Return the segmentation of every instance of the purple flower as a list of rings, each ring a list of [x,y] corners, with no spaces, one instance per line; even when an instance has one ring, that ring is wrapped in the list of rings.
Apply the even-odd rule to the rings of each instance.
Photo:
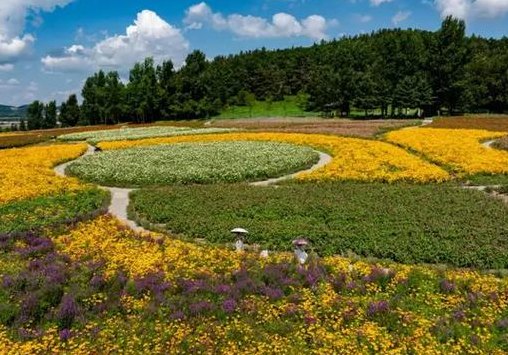
[[[222,309],[227,313],[232,313],[236,310],[237,306],[237,302],[233,299],[228,299],[224,301],[222,305]]]
[[[264,287],[262,291],[262,293],[270,299],[273,300],[277,300],[283,297],[284,296],[284,292],[280,289],[278,288]]]
[[[199,301],[199,302],[191,304],[189,307],[190,313],[193,315],[198,315],[209,311],[213,309],[213,305],[210,302],[206,301]]]
[[[208,284],[205,280],[199,279],[197,280],[184,280],[180,281],[180,283],[182,287],[184,292],[189,294],[196,293],[200,291],[204,291],[209,289]]]
[[[452,282],[448,280],[445,279],[440,282],[440,288],[441,292],[446,293],[448,294],[453,293],[456,291],[456,285]]]
[[[381,301],[373,302],[369,303],[367,310],[367,314],[369,317],[373,317],[380,314],[384,314],[388,312],[390,308],[388,302],[383,300]]]
[[[215,292],[221,294],[227,294],[231,293],[232,289],[233,288],[229,285],[225,284],[220,284],[215,287]]]
[[[59,336],[61,341],[67,341],[72,335],[71,331],[68,329],[64,329],[59,332]]]
[[[78,305],[73,295],[66,294],[62,299],[61,303],[57,312],[57,317],[63,327],[70,327],[75,318],[79,315],[80,310]]]
[[[101,275],[95,275],[91,278],[90,282],[90,286],[96,289],[98,289],[102,288],[105,284],[106,282],[103,276]]]
[[[161,271],[156,273],[151,273],[141,278],[134,280],[135,287],[138,292],[143,292],[150,291],[156,295],[160,295],[168,289],[169,289],[170,285],[164,280],[165,276]]]

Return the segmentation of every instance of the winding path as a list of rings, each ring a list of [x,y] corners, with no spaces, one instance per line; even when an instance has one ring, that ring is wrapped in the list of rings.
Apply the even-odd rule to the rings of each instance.
[[[109,191],[111,195],[110,205],[108,207],[108,213],[114,216],[134,231],[142,233],[150,232],[139,225],[128,217],[128,208],[130,201],[130,193],[137,189],[131,189],[111,187],[99,186],[99,188]],[[322,152],[316,151],[319,155],[319,161],[309,169],[292,174],[276,178],[251,183],[252,186],[268,186],[282,181],[291,179],[301,173],[307,173],[312,172],[323,167],[331,162],[333,158],[329,155]],[[54,167],[55,174],[62,177],[66,177],[66,168],[77,159],[76,159]],[[87,151],[80,157],[96,154],[95,147],[88,145]]]

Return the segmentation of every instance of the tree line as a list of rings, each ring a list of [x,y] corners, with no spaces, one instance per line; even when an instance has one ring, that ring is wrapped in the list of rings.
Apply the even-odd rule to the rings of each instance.
[[[345,116],[350,115],[353,109],[364,111],[366,115],[375,112],[382,117],[404,117],[410,109],[422,115],[453,114],[468,112],[484,112],[499,113],[508,111],[508,38],[490,39],[465,34],[466,27],[463,21],[449,17],[444,20],[440,29],[434,32],[410,29],[384,29],[368,34],[346,37],[316,44],[310,47],[300,47],[273,51],[262,49],[226,56],[219,56],[209,62],[200,50],[189,54],[183,66],[177,70],[169,59],[158,65],[150,58],[136,64],[130,71],[127,84],[121,81],[119,73],[99,71],[87,79],[81,93],[83,100],[80,106],[74,94],[61,107],[59,121],[65,126],[84,124],[108,124],[122,122],[150,122],[157,120],[207,118],[215,115],[228,105],[245,105],[249,98],[278,101],[289,95],[299,95],[305,98],[304,107],[310,111],[320,111]],[[40,110],[34,107],[28,114],[35,113],[42,125],[50,121],[41,119]]]

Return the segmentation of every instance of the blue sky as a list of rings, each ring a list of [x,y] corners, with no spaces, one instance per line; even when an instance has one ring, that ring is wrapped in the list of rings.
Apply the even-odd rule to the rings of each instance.
[[[299,45],[309,46],[316,41],[365,32],[388,27],[409,27],[434,30],[439,27],[442,17],[450,14],[467,20],[468,32],[490,37],[508,36],[508,0],[247,0],[241,1],[209,0],[205,2],[191,1],[148,0],[0,0],[0,103],[15,105],[28,103],[35,99],[61,101],[71,93],[79,93],[84,79],[98,69],[118,70],[125,79],[133,63],[151,55],[158,61],[171,57],[177,66],[182,64],[186,54],[195,49],[202,49],[210,58],[219,54],[227,54],[260,47],[281,48]]]

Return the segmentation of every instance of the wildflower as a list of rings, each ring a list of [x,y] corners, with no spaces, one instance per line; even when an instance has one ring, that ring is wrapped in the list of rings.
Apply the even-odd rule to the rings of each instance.
[[[384,301],[380,301],[374,302],[369,303],[367,310],[367,314],[369,317],[373,317],[377,315],[387,313],[390,309],[389,304],[388,302],[383,300]]]
[[[66,341],[71,338],[72,334],[70,330],[68,329],[64,329],[59,332],[59,336],[61,341]]]
[[[233,299],[226,299],[222,304],[222,309],[227,313],[231,313],[235,311],[237,307],[237,302]]]

